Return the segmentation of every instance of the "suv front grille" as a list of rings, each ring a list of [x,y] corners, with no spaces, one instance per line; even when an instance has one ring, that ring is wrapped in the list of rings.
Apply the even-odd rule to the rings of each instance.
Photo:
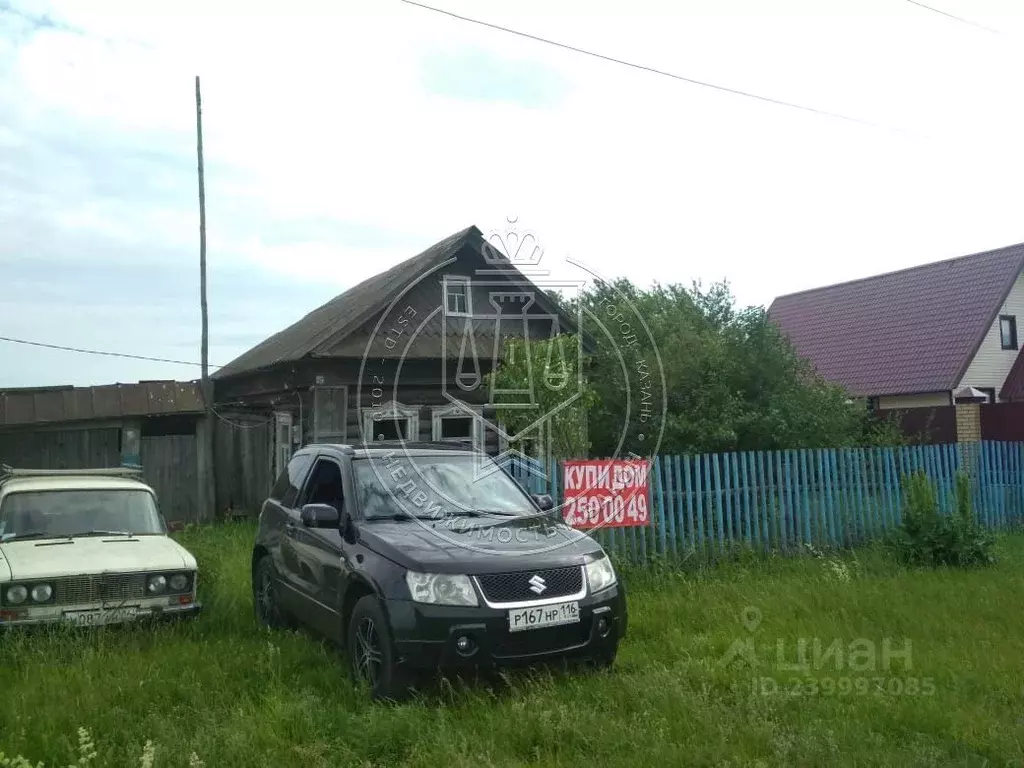
[[[476,577],[486,599],[493,603],[534,601],[577,594],[583,589],[583,569],[580,565],[562,568],[484,575]],[[536,576],[543,580],[544,588],[539,593],[532,588],[531,580]]]
[[[118,602],[142,599],[145,595],[145,574],[97,574],[91,575],[69,577],[53,580],[54,602],[60,605],[80,604],[99,602]]]

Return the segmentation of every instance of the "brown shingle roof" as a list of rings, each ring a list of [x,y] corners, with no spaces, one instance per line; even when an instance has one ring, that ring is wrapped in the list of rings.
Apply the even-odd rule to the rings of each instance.
[[[200,385],[196,382],[158,381],[145,381],[134,384],[118,384],[88,387],[49,387],[0,390],[0,426],[8,426],[176,414],[203,413],[205,408]]]
[[[803,357],[808,358],[822,377],[842,385],[854,396],[894,395],[952,390],[959,382],[1024,265],[1024,243],[1008,247],[780,297],[770,307],[769,314]]]

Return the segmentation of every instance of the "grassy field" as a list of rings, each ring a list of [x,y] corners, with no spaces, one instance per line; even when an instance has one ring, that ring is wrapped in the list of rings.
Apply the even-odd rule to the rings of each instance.
[[[86,728],[95,744],[93,766],[136,766],[148,740],[157,766],[199,766],[391,766],[584,765],[757,765],[1002,766],[1024,764],[1024,536],[1002,539],[999,566],[984,572],[902,572],[873,553],[734,564],[711,571],[682,573],[662,569],[624,574],[630,593],[631,625],[615,670],[609,673],[516,675],[503,687],[443,685],[427,698],[404,706],[371,705],[352,687],[336,652],[306,635],[258,632],[252,616],[248,570],[252,527],[239,525],[187,532],[181,536],[199,559],[205,615],[196,623],[145,630],[105,630],[83,635],[11,635],[0,638],[0,751],[63,767],[78,760],[78,728]],[[887,639],[894,651],[911,650],[885,670],[881,650]],[[839,640],[859,654],[814,656]],[[798,660],[801,641],[811,668],[804,672],[784,668]]]

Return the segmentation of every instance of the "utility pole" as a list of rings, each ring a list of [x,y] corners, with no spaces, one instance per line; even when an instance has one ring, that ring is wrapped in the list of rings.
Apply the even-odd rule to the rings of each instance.
[[[197,136],[197,156],[199,197],[201,333],[201,386],[205,404],[206,418],[197,453],[200,506],[199,515],[201,521],[206,514],[216,517],[215,447],[214,437],[216,425],[215,420],[213,391],[209,377],[208,352],[209,348],[208,306],[207,297],[206,224],[202,116],[200,78],[197,74],[195,81]]]

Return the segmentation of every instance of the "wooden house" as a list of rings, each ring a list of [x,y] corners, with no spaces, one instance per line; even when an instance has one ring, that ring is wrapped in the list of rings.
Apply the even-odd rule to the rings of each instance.
[[[549,338],[556,333],[578,333],[580,323],[524,274],[524,262],[509,258],[492,246],[475,226],[453,234],[415,256],[351,288],[233,360],[214,374],[216,408],[226,419],[273,419],[274,428],[272,472],[280,473],[295,447],[309,443],[389,439],[466,441],[493,454],[507,448],[484,377],[500,359],[505,338]],[[512,450],[540,453],[544,437],[542,428]],[[584,335],[580,355],[593,343]]]

